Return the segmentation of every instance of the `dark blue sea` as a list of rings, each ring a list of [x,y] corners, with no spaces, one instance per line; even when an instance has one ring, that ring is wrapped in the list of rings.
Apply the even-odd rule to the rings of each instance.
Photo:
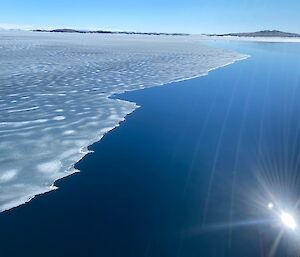
[[[37,197],[29,203],[0,214],[0,257],[68,257],[206,257],[295,256],[299,253],[300,232],[283,227],[278,216],[282,211],[291,211],[297,221],[298,201],[300,194],[300,45],[291,43],[225,43],[210,44],[252,55],[248,59],[213,71],[207,76],[153,88],[126,93],[114,97],[135,102],[142,107],[133,113],[117,128],[110,132],[100,141],[89,147],[94,151],[75,165],[81,172],[56,182],[59,190]],[[267,207],[269,203],[275,204],[272,210]]]

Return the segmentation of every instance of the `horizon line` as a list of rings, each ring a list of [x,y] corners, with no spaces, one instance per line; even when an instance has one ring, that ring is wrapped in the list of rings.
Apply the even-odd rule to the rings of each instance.
[[[206,33],[202,32],[194,33],[196,32],[191,33],[185,32],[176,32],[154,31],[140,31],[121,29],[112,29],[92,27],[88,28],[78,28],[71,26],[57,26],[57,27],[46,25],[36,25],[20,24],[0,23],[0,29],[7,30],[18,30],[25,31],[44,30],[48,30],[67,29],[79,31],[98,31],[121,32],[143,33],[152,33],[179,34],[200,35],[217,35],[221,34],[242,33],[250,33],[264,31],[277,31],[289,33],[297,33],[288,31],[284,31],[277,29],[270,29],[264,28],[254,31],[256,30],[250,31],[226,32],[222,32],[218,33],[214,32]]]

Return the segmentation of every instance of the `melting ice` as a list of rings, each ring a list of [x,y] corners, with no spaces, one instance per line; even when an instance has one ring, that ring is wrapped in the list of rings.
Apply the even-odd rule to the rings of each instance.
[[[0,198],[0,212],[27,202],[36,195],[55,189],[53,182],[75,172],[74,164],[87,153],[87,147],[123,121],[125,116],[138,108],[135,103],[108,98],[116,93],[149,87],[207,74],[209,70],[228,64],[245,57],[237,53],[208,47],[189,37],[174,37],[107,35],[92,35],[19,32],[0,32]]]

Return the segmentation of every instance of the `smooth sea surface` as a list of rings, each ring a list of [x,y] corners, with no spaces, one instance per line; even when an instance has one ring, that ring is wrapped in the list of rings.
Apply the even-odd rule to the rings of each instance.
[[[46,257],[50,256],[111,257],[188,257],[196,256],[211,257],[229,256],[233,257],[266,256],[272,252],[276,256],[292,256],[298,254],[296,231],[283,231],[274,211],[290,209],[297,213],[295,206],[300,194],[299,174],[300,82],[300,45],[289,43],[232,43],[213,43],[213,45],[252,55],[250,58],[211,72],[207,76],[157,87],[125,93],[114,97],[136,103],[141,107],[127,117],[119,127],[105,135],[103,139],[88,148],[94,152],[87,155],[76,166],[81,172],[56,182],[57,190],[37,197],[27,204],[0,214],[0,257]],[[276,210],[268,210],[267,204],[273,202]],[[271,246],[281,234],[277,249]]]

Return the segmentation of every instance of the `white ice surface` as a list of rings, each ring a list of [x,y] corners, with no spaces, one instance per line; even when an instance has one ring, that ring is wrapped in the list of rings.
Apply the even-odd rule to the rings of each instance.
[[[298,37],[248,37],[228,36],[204,36],[200,35],[198,36],[194,36],[192,37],[197,38],[200,40],[212,40],[231,41],[242,41],[248,42],[275,43],[300,43],[300,38]]]
[[[208,71],[246,57],[237,53],[208,47],[189,37],[174,37],[107,35],[94,35],[16,32],[0,32],[0,212],[27,202],[36,195],[56,189],[53,185],[55,181],[76,172],[73,165],[86,154],[88,146],[102,137],[105,133],[114,128],[130,113],[136,109],[137,104],[109,98],[112,94],[154,86],[207,74]]]

